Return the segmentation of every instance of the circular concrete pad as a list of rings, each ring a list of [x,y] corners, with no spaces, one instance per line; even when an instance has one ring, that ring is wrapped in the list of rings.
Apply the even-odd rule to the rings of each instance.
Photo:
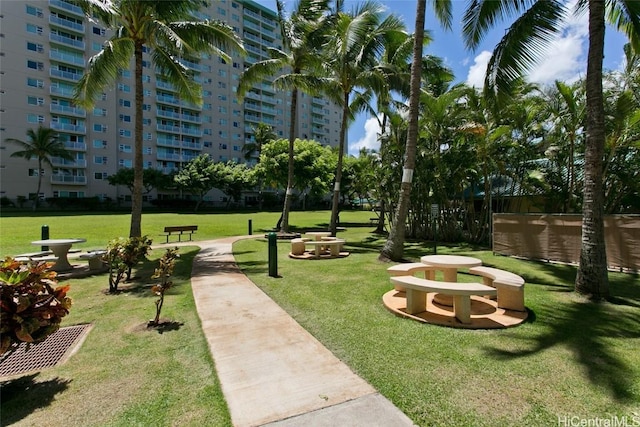
[[[498,308],[496,301],[491,300],[477,296],[471,296],[471,324],[463,324],[456,319],[453,312],[453,308],[432,302],[436,293],[427,293],[427,311],[415,314],[406,313],[406,300],[405,293],[394,289],[384,294],[382,299],[385,307],[396,315],[427,323],[457,328],[478,329],[491,329],[515,326],[523,322],[528,316],[528,312],[520,312]]]

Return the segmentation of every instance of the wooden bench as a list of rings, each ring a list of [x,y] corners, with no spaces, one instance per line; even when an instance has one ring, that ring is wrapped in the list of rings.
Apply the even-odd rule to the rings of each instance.
[[[104,267],[103,256],[107,252],[104,250],[97,250],[95,251],[90,251],[85,254],[79,255],[79,258],[88,260],[89,270],[100,270]]]
[[[191,225],[189,226],[168,226],[164,227],[164,232],[166,236],[166,243],[170,242],[169,241],[169,236],[174,235],[172,234],[177,234],[180,242],[182,235],[189,235],[189,241],[193,240],[192,239],[192,234],[198,229],[198,225]]]
[[[483,277],[484,284],[493,287],[497,289],[497,299],[498,307],[509,310],[520,311],[525,311],[524,298],[524,288],[525,280],[520,276],[510,272],[495,268],[483,266],[469,268],[469,273]]]
[[[427,307],[427,293],[432,292],[449,295],[453,296],[453,305],[455,317],[462,323],[468,324],[471,323],[471,296],[474,295],[480,296],[496,294],[496,289],[486,285],[477,283],[444,282],[410,276],[397,276],[389,278],[394,285],[398,284],[405,289],[406,297],[406,310],[408,314],[414,314],[426,311]]]
[[[394,265],[386,269],[390,276],[414,276],[418,272],[424,272],[424,278],[432,280],[435,279],[435,268],[427,264],[419,262],[421,263],[405,263]],[[402,292],[406,290],[400,285],[396,283],[395,290]]]

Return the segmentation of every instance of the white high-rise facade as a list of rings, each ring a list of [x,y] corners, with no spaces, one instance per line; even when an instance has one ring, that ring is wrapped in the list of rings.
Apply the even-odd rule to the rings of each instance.
[[[14,200],[19,196],[34,196],[39,173],[44,173],[40,197],[94,197],[124,200],[130,197],[128,188],[110,186],[106,179],[120,168],[133,166],[135,108],[133,70],[122,70],[116,82],[106,90],[90,112],[74,105],[72,98],[75,83],[81,78],[89,58],[99,52],[109,35],[98,23],[87,21],[79,8],[62,0],[27,1],[3,1],[0,6],[0,196]],[[276,91],[268,79],[257,85],[241,100],[235,95],[238,81],[244,69],[256,61],[268,58],[267,47],[283,47],[275,12],[249,0],[217,0],[199,14],[198,18],[219,20],[230,25],[243,40],[247,53],[244,58],[231,52],[232,60],[227,63],[217,56],[204,56],[195,62],[183,60],[183,64],[195,72],[197,81],[202,85],[204,104],[200,107],[179,100],[171,85],[156,73],[146,52],[144,59],[144,167],[170,172],[202,153],[207,153],[215,160],[244,162],[243,145],[253,140],[253,127],[261,122],[272,126],[279,137],[287,138],[290,120],[290,92]],[[298,104],[297,138],[316,140],[324,145],[338,146],[341,110],[325,99],[302,94]],[[26,131],[41,125],[56,130],[68,149],[74,153],[75,161],[52,158],[53,167],[38,171],[37,161],[10,157],[20,146],[6,142],[7,137],[26,141]],[[174,193],[152,191],[145,199],[176,197]],[[219,202],[221,193],[212,191],[206,199]]]

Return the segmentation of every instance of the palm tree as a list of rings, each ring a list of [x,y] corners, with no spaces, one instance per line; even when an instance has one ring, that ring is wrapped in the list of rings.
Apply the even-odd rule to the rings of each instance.
[[[320,44],[320,30],[323,25],[323,19],[328,9],[328,0],[299,0],[291,16],[287,17],[284,11],[284,6],[281,0],[277,0],[278,19],[282,35],[283,49],[272,47],[268,49],[269,59],[257,62],[248,68],[241,77],[238,88],[238,95],[242,96],[255,84],[267,77],[277,76],[273,82],[274,86],[284,89],[291,89],[291,95],[288,162],[288,180],[283,209],[278,225],[280,232],[289,233],[289,214],[293,192],[294,178],[294,152],[295,130],[297,122],[297,111],[298,93],[300,89],[312,94],[318,88],[318,78],[314,77],[321,64],[319,52]]]
[[[633,0],[578,0],[576,12],[589,11],[589,41],[586,82],[586,136],[583,202],[582,243],[579,267],[574,290],[595,300],[605,298],[609,295],[607,265],[604,236],[603,169],[603,158],[605,142],[605,129],[602,75],[604,51],[605,17],[628,35],[634,49],[640,52],[640,2]],[[567,13],[563,2],[556,0],[529,2],[514,0],[493,1],[489,0],[472,0],[464,16],[463,34],[468,48],[476,48],[487,30],[500,19],[515,14],[520,15],[511,26],[495,49],[488,65],[484,89],[497,98],[498,105],[508,95],[515,81],[540,57],[543,49],[561,29],[561,22]]]
[[[399,200],[391,227],[389,237],[382,250],[381,257],[398,261],[403,257],[404,240],[406,225],[406,220],[409,207],[412,182],[416,159],[416,152],[418,137],[418,119],[421,91],[424,30],[426,7],[426,0],[418,0],[416,16],[413,55],[413,61],[411,69],[409,109],[409,124],[406,142],[405,155]],[[444,23],[448,26],[451,19],[451,2],[436,2],[436,10]]]
[[[353,121],[354,114],[365,109],[373,93],[367,89],[373,87],[385,88],[386,82],[383,75],[375,70],[387,42],[398,37],[406,37],[405,26],[396,15],[390,15],[383,19],[384,7],[375,1],[368,1],[358,5],[350,14],[342,12],[340,6],[332,17],[331,27],[325,50],[325,73],[326,77],[323,89],[332,100],[342,107],[342,117],[339,148],[334,187],[330,225],[330,232],[335,235],[337,227],[343,157],[345,149],[346,135],[349,124]]]
[[[59,157],[62,159],[71,161],[75,160],[73,154],[66,149],[63,142],[60,141],[56,132],[52,129],[39,126],[37,130],[29,129],[26,133],[28,138],[27,142],[12,138],[6,139],[6,142],[12,142],[21,145],[22,149],[11,154],[11,157],[19,157],[28,160],[36,158],[38,162],[38,183],[34,201],[33,210],[37,209],[41,187],[43,164],[44,163],[52,167],[51,157]]]
[[[107,28],[113,31],[112,37],[104,43],[102,51],[90,58],[86,72],[76,87],[75,99],[86,107],[91,106],[106,86],[115,81],[120,69],[129,69],[130,58],[134,57],[135,79],[135,119],[134,182],[133,186],[130,237],[141,237],[143,173],[143,47],[149,47],[151,59],[158,72],[172,85],[184,100],[198,104],[202,102],[201,87],[193,81],[191,73],[180,63],[181,58],[193,58],[203,52],[210,52],[227,60],[231,59],[223,50],[234,48],[243,52],[242,44],[230,27],[218,22],[194,21],[192,15],[204,3],[200,0],[145,1],[134,0],[74,0],[91,19],[97,19]]]
[[[270,125],[263,123],[259,123],[253,127],[254,138],[254,142],[244,144],[242,151],[245,159],[248,162],[255,158],[259,159],[261,151],[263,145],[277,138],[274,130]]]

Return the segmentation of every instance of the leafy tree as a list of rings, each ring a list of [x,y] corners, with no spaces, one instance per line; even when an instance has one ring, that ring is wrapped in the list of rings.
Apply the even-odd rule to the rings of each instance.
[[[284,5],[281,0],[277,0],[278,19],[282,37],[283,50],[273,47],[267,48],[270,58],[255,63],[246,70],[241,77],[238,89],[239,95],[244,95],[252,85],[268,77],[278,76],[273,81],[273,85],[278,88],[291,90],[289,141],[289,153],[287,166],[288,176],[284,203],[280,225],[280,231],[284,233],[288,232],[288,222],[294,179],[294,152],[295,130],[297,123],[297,106],[299,89],[309,93],[316,92],[318,85],[317,70],[321,68],[321,57],[319,53],[321,42],[320,31],[323,27],[325,22],[323,18],[327,9],[328,0],[299,0],[291,16],[287,17],[284,11]]]
[[[298,190],[300,194],[320,195],[326,194],[329,189],[329,183],[333,177],[332,171],[335,166],[335,155],[330,147],[325,147],[315,141],[296,139],[294,143],[294,180],[291,188]],[[288,140],[280,139],[266,144],[263,148],[260,161],[255,170],[257,175],[274,188],[284,188],[288,183],[288,174],[285,167],[288,163]]]
[[[174,177],[174,180],[178,187],[188,192],[197,197],[197,202],[194,211],[197,211],[205,196],[208,192],[215,188],[218,184],[215,180],[217,166],[207,153],[205,153],[198,156],[187,163],[180,169]]]
[[[173,177],[165,174],[161,170],[150,168],[145,168],[143,171],[143,186],[144,190],[143,194],[149,194],[154,189],[163,189],[171,187],[173,184]],[[135,171],[131,168],[120,168],[116,173],[107,177],[108,183],[113,186],[122,185],[126,186],[131,192],[133,195],[133,188]]]
[[[59,329],[62,318],[67,315],[72,304],[72,300],[67,296],[69,285],[57,286],[56,273],[50,269],[53,264],[45,262],[31,263],[22,263],[8,257],[0,265],[0,304],[2,308],[0,326],[0,356],[8,354],[17,348],[20,343],[37,344]]]
[[[336,233],[340,196],[343,158],[346,146],[346,135],[349,123],[353,121],[355,113],[364,109],[373,94],[367,89],[373,86],[384,86],[384,74],[374,72],[379,63],[380,57],[386,43],[396,37],[406,37],[405,27],[400,19],[394,15],[384,17],[385,7],[374,1],[368,1],[358,5],[350,14],[338,10],[332,19],[325,50],[325,80],[322,89],[332,100],[342,107],[342,117],[338,158],[336,167],[330,226],[332,236]]]
[[[607,18],[628,36],[634,51],[640,51],[640,2],[632,0],[614,0],[607,2],[600,0],[580,0],[577,4],[577,12],[589,11],[589,42],[586,81],[586,116],[588,125],[585,146],[585,178],[583,204],[582,245],[575,290],[596,300],[607,297],[609,293],[607,265],[604,235],[603,157],[606,139],[602,73],[604,51],[605,19]],[[485,0],[473,0],[469,5],[464,17],[463,33],[467,47],[476,48],[484,35],[499,19],[512,15],[519,15],[496,47],[488,64],[485,82],[485,91],[495,98],[498,105],[508,96],[516,80],[540,57],[543,49],[561,29],[561,20],[567,15],[564,3],[557,0],[551,1],[523,2],[516,0],[495,1]]]
[[[143,173],[143,47],[149,48],[152,63],[159,74],[175,87],[178,94],[186,101],[201,104],[203,95],[200,86],[194,82],[192,72],[180,63],[180,58],[193,58],[204,52],[210,52],[227,60],[231,59],[223,50],[231,48],[243,51],[241,42],[230,27],[219,22],[199,22],[193,20],[192,14],[204,4],[202,0],[147,1],[133,0],[74,0],[84,11],[91,20],[97,20],[114,33],[103,45],[103,49],[89,60],[87,70],[77,85],[75,97],[83,106],[91,106],[106,86],[113,83],[117,78],[119,69],[129,69],[132,56],[134,60],[135,101],[135,115],[134,174],[130,237],[141,237]]]
[[[212,179],[216,188],[222,191],[227,196],[227,207],[230,205],[231,201],[240,202],[242,193],[254,187],[256,183],[254,171],[248,168],[245,164],[239,164],[230,161],[225,163],[215,163],[215,165]]]
[[[30,129],[27,131],[28,141],[23,141],[12,138],[7,138],[6,141],[18,144],[22,147],[22,150],[11,153],[11,157],[19,157],[28,160],[36,158],[38,162],[38,180],[37,184],[36,197],[34,201],[33,210],[37,209],[41,187],[43,167],[43,163],[53,167],[51,160],[52,157],[59,157],[62,159],[72,161],[75,159],[72,153],[65,148],[64,143],[59,140],[56,132],[52,129],[39,126],[37,130]]]

